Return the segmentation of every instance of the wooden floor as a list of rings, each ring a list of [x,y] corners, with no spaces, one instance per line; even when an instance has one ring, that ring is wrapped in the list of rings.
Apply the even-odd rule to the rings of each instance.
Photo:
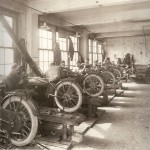
[[[72,148],[72,150],[127,150],[150,150],[150,95],[150,85],[133,83],[127,83],[123,85],[129,88],[128,89],[124,91],[123,95],[118,97],[115,97],[108,106],[100,108],[98,109],[104,109],[105,111],[104,115],[102,116],[100,120],[98,120],[96,124],[86,132],[83,142],[80,143]]]

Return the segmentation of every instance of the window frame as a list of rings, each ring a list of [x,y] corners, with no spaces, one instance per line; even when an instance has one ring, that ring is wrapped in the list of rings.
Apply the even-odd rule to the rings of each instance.
[[[38,62],[40,69],[45,73],[47,71],[50,64],[51,63],[52,63],[54,59],[54,55],[53,46],[53,32],[49,30],[40,29],[39,27],[39,37],[38,35],[39,39],[39,48],[38,47],[39,54],[39,60]],[[40,42],[40,40],[45,40],[47,46],[43,46],[42,48],[42,42]],[[51,43],[50,47],[48,46],[48,42],[52,42]],[[46,57],[46,54],[44,58],[44,53],[47,53],[47,55]],[[51,34],[49,37],[48,33]],[[47,59],[47,60],[44,59],[47,57]],[[50,55],[53,55],[52,57]],[[41,59],[42,57],[42,60],[40,60]],[[43,32],[43,36],[42,34]],[[52,58],[53,58],[52,60],[51,58]]]
[[[2,72],[1,71],[0,75],[4,76],[8,75],[11,70],[11,67],[14,63],[14,46],[13,41],[4,27],[1,25],[2,28],[0,32],[1,32],[1,40],[2,40],[0,44],[0,49],[2,50],[1,52],[3,55],[3,59],[1,63],[0,64],[0,68],[2,69],[0,69]],[[11,23],[10,25],[15,32],[16,19],[13,15],[9,15],[6,13],[3,14],[7,21],[7,18],[10,18],[11,19]],[[7,43],[4,44],[4,41],[6,37],[5,38],[6,34],[9,39],[11,44],[9,45],[5,44]],[[9,54],[9,63],[8,60],[8,56]],[[9,50],[8,54],[7,54],[6,54],[8,49],[8,52]],[[7,59],[7,63],[6,61]],[[1,56],[2,58],[2,55]]]
[[[102,44],[100,42],[90,39],[89,40],[89,63],[91,64],[95,63],[93,62],[97,60],[99,62],[101,62],[102,61]],[[99,46],[100,44],[101,46],[100,46],[101,50],[99,50]],[[95,57],[96,55],[96,59]],[[101,56],[101,60],[100,58]]]

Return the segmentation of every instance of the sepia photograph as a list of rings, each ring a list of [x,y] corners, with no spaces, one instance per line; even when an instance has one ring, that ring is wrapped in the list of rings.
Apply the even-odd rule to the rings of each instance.
[[[150,150],[150,0],[0,0],[0,150]]]

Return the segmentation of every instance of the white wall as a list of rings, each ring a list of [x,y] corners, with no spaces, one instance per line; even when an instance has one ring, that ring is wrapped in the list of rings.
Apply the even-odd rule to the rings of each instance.
[[[110,57],[111,60],[116,62],[117,60],[116,58],[120,58],[118,57],[122,58],[127,54],[125,53],[130,53],[131,55],[133,54],[135,59],[135,63],[138,64],[146,64],[150,63],[150,36],[146,36],[145,38],[142,36],[137,36],[133,37],[126,37],[108,38],[106,41],[106,48],[107,56]],[[115,55],[116,57],[115,59]]]

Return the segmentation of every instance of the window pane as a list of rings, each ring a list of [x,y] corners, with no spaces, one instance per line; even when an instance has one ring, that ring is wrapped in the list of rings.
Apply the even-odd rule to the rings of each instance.
[[[42,48],[45,49],[47,48],[47,40],[45,39],[43,39],[43,42],[42,45],[43,43]]]
[[[46,49],[44,52],[44,60],[42,61],[48,61],[48,55],[49,57],[48,52]]]
[[[0,75],[4,75],[4,65],[0,65]]]
[[[101,53],[101,46],[102,45],[98,44],[98,53]]]
[[[1,30],[1,26],[0,29],[0,46],[3,46],[3,35],[2,37],[3,33]]]
[[[62,56],[62,60],[65,60],[67,63],[67,52],[62,52],[64,51],[61,52]]]
[[[63,44],[62,50],[67,50],[66,45],[66,43],[64,41]]]
[[[44,70],[43,68],[44,73],[48,70],[49,64],[48,62],[44,62]]]
[[[59,39],[59,34],[60,33],[56,32],[56,36],[57,42]]]
[[[49,51],[49,61],[50,63],[54,61],[54,55],[53,51]]]
[[[74,51],[75,51],[79,50],[77,48],[77,44],[74,44]]]
[[[52,49],[52,32],[40,29],[39,30],[39,48],[44,49]]]
[[[89,53],[89,63],[92,64],[92,53]]]
[[[93,53],[93,61],[97,60],[97,54]]]
[[[47,38],[47,31],[45,30],[43,30],[42,37]]]
[[[0,64],[4,64],[4,49],[2,47],[0,50]]]
[[[102,62],[102,54],[98,54],[98,62]]]
[[[93,52],[95,52],[96,54],[97,50],[97,42],[95,41],[93,41]]]
[[[48,40],[48,49],[52,49],[52,40]]]
[[[5,75],[8,75],[9,74],[11,70],[12,64],[8,65],[5,65]]]
[[[39,61],[44,61],[44,55],[43,52],[44,54],[43,50],[39,50]]]
[[[48,32],[48,39],[52,39],[52,32]]]
[[[39,48],[42,48],[42,38],[40,38],[39,41]]]
[[[91,41],[89,38],[89,52],[92,52],[92,48]]]
[[[5,49],[5,64],[13,64],[13,50],[11,49]]]

